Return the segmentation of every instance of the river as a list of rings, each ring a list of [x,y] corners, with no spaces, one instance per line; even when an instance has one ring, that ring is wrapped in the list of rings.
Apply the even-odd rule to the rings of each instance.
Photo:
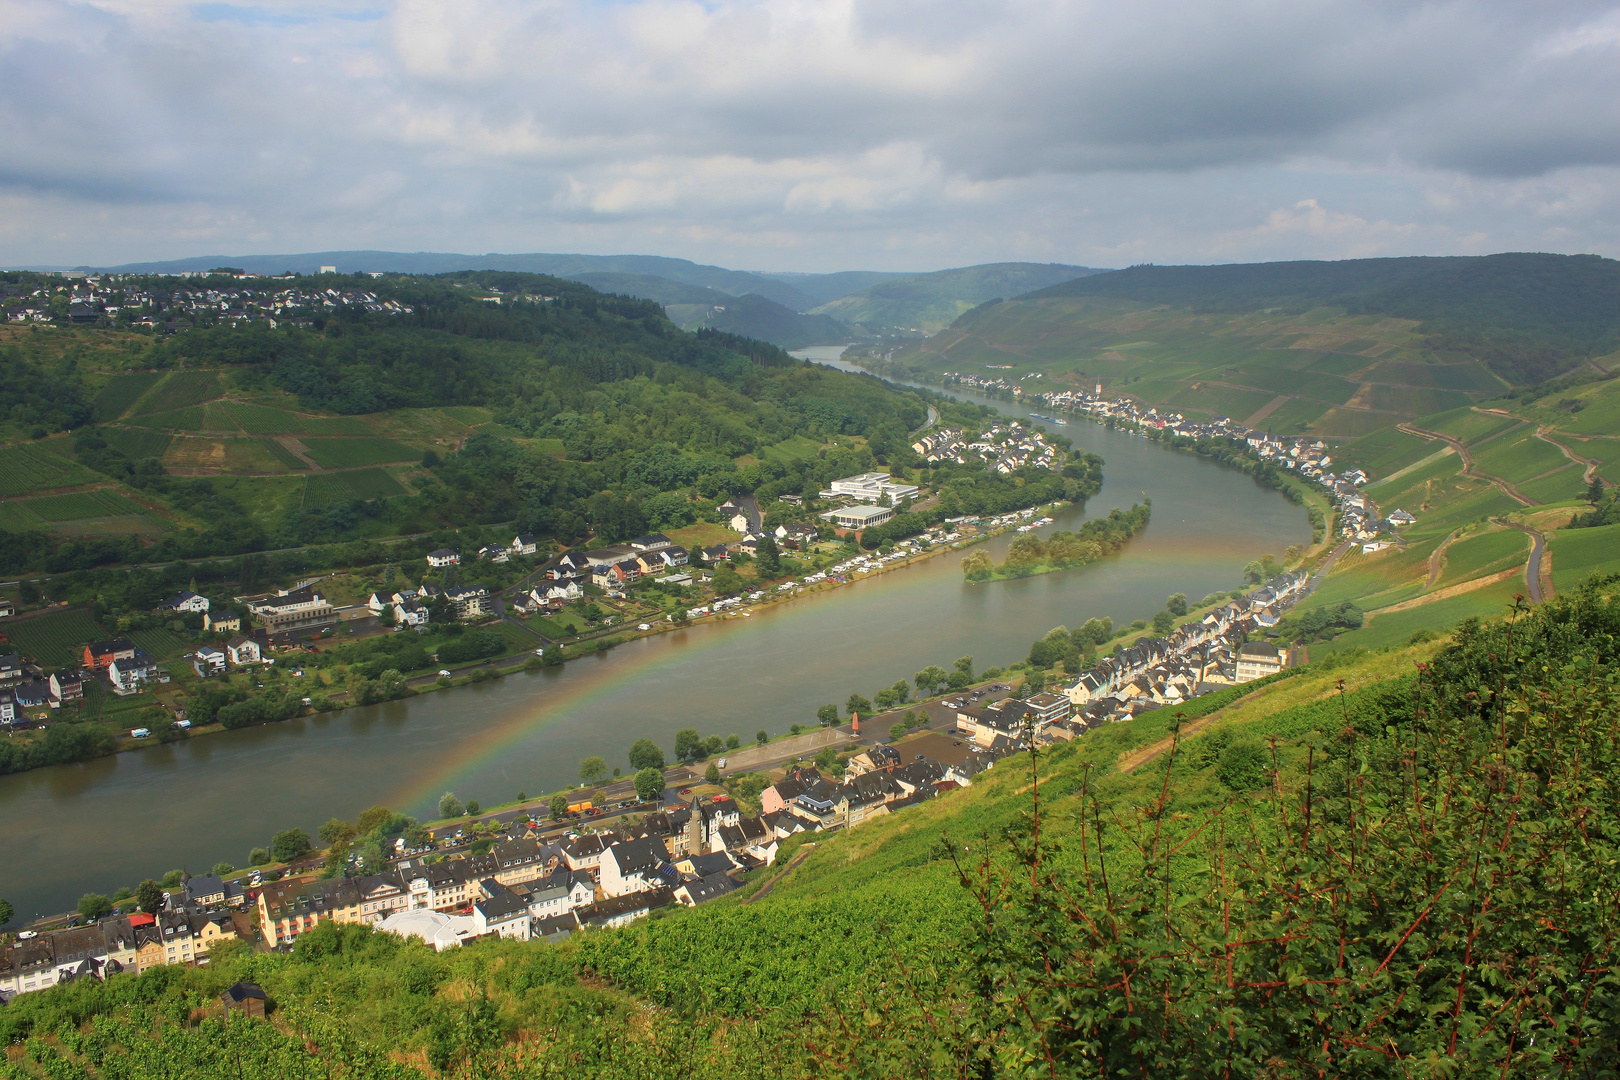
[[[924,667],[972,654],[979,668],[1016,661],[1048,629],[1107,614],[1117,623],[1151,616],[1174,591],[1193,597],[1236,586],[1244,562],[1310,539],[1306,512],[1237,472],[1080,419],[1058,430],[1106,459],[1104,487],[1086,510],[1066,509],[1051,528],[1075,528],[1084,518],[1152,496],[1153,522],[1121,555],[1083,569],[971,588],[962,581],[959,555],[943,556],[738,619],[656,635],[562,666],[393,703],[326,714],[0,778],[0,896],[12,900],[20,918],[68,908],[86,891],[106,892],[177,867],[199,874],[219,860],[239,865],[276,830],[297,824],[310,832],[333,815],[349,818],[377,802],[425,818],[445,790],[490,804],[576,782],[579,760],[594,753],[628,770],[625,752],[642,735],[668,748],[680,727],[750,739],[758,729],[780,734],[792,723],[813,723],[818,706],[880,689]],[[801,350],[798,355],[843,367],[838,348]],[[1028,417],[1019,405],[961,393],[1010,415]],[[999,560],[1011,539],[989,542]]]

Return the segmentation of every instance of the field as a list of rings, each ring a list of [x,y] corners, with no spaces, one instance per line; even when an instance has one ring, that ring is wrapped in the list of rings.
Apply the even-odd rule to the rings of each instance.
[[[169,630],[160,628],[147,630],[133,631],[127,635],[134,644],[160,660],[177,657],[192,648],[192,643],[187,639]]]
[[[1573,589],[1594,573],[1620,573],[1620,524],[1592,528],[1555,530],[1547,535],[1552,562],[1552,579],[1555,590],[1565,592]]]
[[[108,427],[99,431],[110,446],[134,460],[162,457],[168,448],[172,437],[167,432],[136,428]]]
[[[251,435],[367,435],[369,431],[365,423],[355,417],[304,417],[284,409],[256,403],[239,401],[220,401],[209,404],[198,430],[239,431]]]
[[[95,482],[103,478],[83,467],[28,443],[0,449],[0,497],[11,497],[42,489],[73,486]]]
[[[294,469],[308,469],[307,465],[280,445],[264,438],[216,438],[175,435],[164,456],[164,466],[180,474],[212,473],[253,474],[278,474]]]
[[[127,417],[121,422],[139,427],[185,431],[197,431],[203,429],[204,408],[199,405],[170,412],[136,415]]]
[[[82,662],[82,647],[89,642],[106,638],[106,632],[82,607],[58,610],[45,615],[21,620],[0,622],[0,632],[6,635],[11,648],[47,667],[63,667]]]
[[[575,613],[564,610],[549,616],[532,616],[527,620],[526,625],[553,640],[578,634],[588,628],[586,621]]]
[[[1528,557],[1530,539],[1526,534],[1514,529],[1496,528],[1456,540],[1448,546],[1443,555],[1444,568],[1436,585],[1440,588],[1523,565]]]
[[[358,500],[368,500],[404,494],[406,489],[381,467],[334,473],[315,474],[307,478],[302,506],[309,508]]]
[[[1492,441],[1489,446],[1475,453],[1474,456],[1478,470],[1500,477],[1512,483],[1523,482],[1564,467],[1570,462],[1557,447],[1535,436],[1532,429],[1526,427],[1523,431],[1506,434]]]
[[[784,464],[814,456],[820,448],[821,444],[805,436],[795,436],[777,444],[762,448],[757,454],[761,459],[779,462]]]
[[[142,396],[131,411],[136,415],[161,414],[196,406],[219,396],[223,393],[218,374],[213,371],[173,371]]]
[[[93,404],[97,417],[104,421],[114,420],[123,415],[134,403],[163,377],[162,373],[123,374],[111,377],[94,398]]]
[[[30,529],[51,529],[67,523],[96,519],[121,518],[142,518],[148,511],[114,490],[99,490],[0,502],[0,527],[15,531]],[[143,530],[112,530],[117,531],[147,531]]]
[[[1515,594],[1522,594],[1527,586],[1521,576],[1401,611],[1370,614],[1366,627],[1339,635],[1329,645],[1311,645],[1312,656],[1316,657],[1325,652],[1359,647],[1371,649],[1400,644],[1420,630],[1442,631],[1469,617],[1495,617],[1504,615],[1512,604]]]
[[[715,523],[700,522],[677,530],[666,530],[666,534],[675,543],[691,551],[737,540],[739,535],[726,526]]]
[[[1518,419],[1478,411],[1470,407],[1463,407],[1423,417],[1419,424],[1426,429],[1450,435],[1467,444],[1477,443],[1509,429],[1520,423]]]
[[[324,468],[348,468],[420,460],[422,452],[392,439],[369,437],[355,438],[310,438],[301,440],[308,451],[310,457]]]
[[[308,464],[301,458],[275,439],[271,438],[265,438],[261,440],[266,452],[274,459],[289,469],[297,471],[308,469]]]

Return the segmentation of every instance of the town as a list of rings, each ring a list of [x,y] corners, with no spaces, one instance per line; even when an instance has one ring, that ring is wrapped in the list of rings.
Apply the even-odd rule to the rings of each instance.
[[[237,939],[281,951],[323,922],[360,923],[444,950],[491,938],[556,941],[589,929],[620,927],[670,905],[697,906],[740,889],[751,873],[773,867],[782,844],[797,837],[797,846],[959,790],[1009,755],[1076,738],[1097,725],[1127,722],[1145,713],[1281,673],[1295,659],[1264,636],[1308,590],[1308,575],[1292,571],[1223,602],[1164,636],[1147,636],[1120,646],[1087,670],[1045,691],[998,681],[951,690],[925,706],[919,727],[940,719],[936,729],[862,745],[858,713],[814,765],[794,761],[732,794],[719,784],[726,758],[711,764],[706,792],[687,787],[677,796],[663,785],[692,776],[685,770],[643,769],[652,777],[552,797],[550,823],[528,811],[426,830],[394,814],[387,869],[370,874],[351,856],[339,876],[299,831],[283,865],[234,876],[228,865],[195,877],[178,874],[121,897],[119,911],[90,912],[62,930],[23,933],[0,957],[0,999],[68,982],[165,965],[207,964],[209,947]],[[318,611],[319,599],[306,589],[279,595],[275,610]],[[614,828],[557,827],[564,814],[584,821],[605,812],[622,815]],[[87,663],[121,664],[114,642],[87,647]],[[234,639],[224,663],[253,663],[252,639]],[[938,689],[927,672],[918,672],[918,693]],[[415,597],[372,598],[406,607]],[[354,830],[322,838],[343,845]]]
[[[360,289],[319,288],[296,276],[260,280],[298,283],[292,285],[194,288],[150,285],[132,275],[87,275],[69,285],[28,289],[6,286],[0,293],[7,322],[50,325],[60,316],[74,325],[146,329],[172,333],[196,326],[260,322],[273,329],[279,325],[306,325],[312,316],[349,308],[383,316],[410,314],[413,306]],[[232,274],[247,281],[251,276]]]

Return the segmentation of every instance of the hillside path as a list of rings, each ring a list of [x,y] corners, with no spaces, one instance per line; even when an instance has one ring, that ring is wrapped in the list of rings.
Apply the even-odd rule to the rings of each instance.
[[[1448,546],[1456,539],[1458,530],[1454,530],[1448,534],[1431,554],[1429,559],[1428,576],[1424,587],[1425,591],[1433,588],[1443,569],[1443,555]]]
[[[1411,423],[1400,423],[1397,429],[1421,438],[1441,441],[1452,447],[1460,455],[1464,466],[1463,471],[1465,475],[1492,483],[1511,498],[1525,506],[1536,506],[1540,504],[1517,490],[1511,483],[1494,475],[1477,471],[1467,448],[1461,441],[1450,435],[1421,428]]]
[[[1582,483],[1590,484],[1600,464],[1598,460],[1584,457],[1577,454],[1566,445],[1548,436],[1547,432],[1552,429],[1546,425],[1538,427],[1535,433],[1535,437],[1558,448],[1567,459],[1583,467]]]
[[[1552,591],[1550,580],[1550,559],[1546,557],[1546,545],[1545,536],[1537,530],[1521,524],[1499,518],[1494,520],[1498,523],[1525,533],[1532,538],[1531,552],[1524,570],[1528,597],[1533,604],[1540,604],[1551,597]]]
[[[741,902],[744,905],[750,904],[767,896],[774,888],[778,882],[805,860],[816,846],[814,842],[805,844],[779,872],[771,877],[759,891]]]

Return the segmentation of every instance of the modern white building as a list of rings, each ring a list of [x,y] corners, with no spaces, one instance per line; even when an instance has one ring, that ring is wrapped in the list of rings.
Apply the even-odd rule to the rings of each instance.
[[[1268,642],[1252,642],[1242,646],[1237,657],[1235,676],[1235,683],[1246,683],[1281,671],[1284,663],[1284,658],[1275,645]]]
[[[439,951],[460,947],[466,940],[479,936],[480,931],[474,918],[470,916],[448,915],[434,910],[414,910],[393,913],[378,923],[377,930],[405,938],[416,937]]]
[[[825,520],[831,521],[840,528],[859,529],[883,524],[896,516],[896,512],[892,507],[872,506],[854,506],[826,512],[820,515]]]
[[[890,473],[880,472],[869,472],[839,479],[832,482],[830,490],[835,494],[848,496],[861,501],[878,503],[886,494],[892,503],[899,503],[902,499],[915,497],[919,492],[919,486],[892,481]]]

